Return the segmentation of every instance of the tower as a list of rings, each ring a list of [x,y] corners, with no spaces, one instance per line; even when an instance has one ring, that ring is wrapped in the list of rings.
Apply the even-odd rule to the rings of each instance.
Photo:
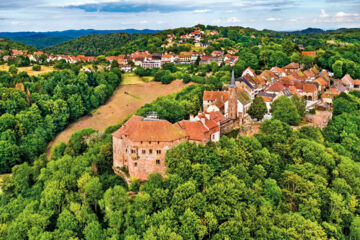
[[[237,109],[238,108],[237,103],[238,103],[237,98],[237,87],[235,83],[235,80],[234,71],[232,71],[232,76],[230,85],[228,86],[229,90],[229,94],[228,111],[228,115],[230,119],[234,120],[238,118]]]

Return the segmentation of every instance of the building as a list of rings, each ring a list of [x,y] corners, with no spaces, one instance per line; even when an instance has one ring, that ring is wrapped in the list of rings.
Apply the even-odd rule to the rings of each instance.
[[[165,155],[167,150],[171,149],[180,143],[189,139],[189,137],[178,124],[172,124],[165,120],[161,120],[154,116],[143,117],[139,116],[133,116],[117,131],[113,135],[113,167],[115,172],[121,171],[123,169],[127,169],[130,176],[135,177],[141,180],[146,180],[151,173],[159,173],[164,175],[166,171],[165,160]]]
[[[301,69],[300,65],[297,63],[293,63],[295,62],[291,63],[283,67],[283,71],[284,70],[286,74],[290,74],[294,72],[300,71]]]
[[[305,98],[307,100],[312,101],[316,101],[318,98],[318,89],[316,85],[312,83],[306,83],[303,85],[303,89],[302,94]]]

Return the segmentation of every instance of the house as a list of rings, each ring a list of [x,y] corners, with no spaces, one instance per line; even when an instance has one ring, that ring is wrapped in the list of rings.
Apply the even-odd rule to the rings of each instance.
[[[211,37],[212,36],[217,35],[220,33],[216,30],[214,30],[210,32]]]
[[[201,59],[200,63],[201,65],[205,65],[209,64],[214,60],[213,57],[209,56],[202,56]]]
[[[229,92],[223,91],[204,91],[203,98],[203,107],[204,111],[208,111],[208,108],[211,106],[216,106],[219,110],[221,112],[225,115],[225,111],[226,113],[228,110],[228,106]]]
[[[286,77],[285,76],[287,75],[285,71],[283,69],[276,66],[274,67],[273,67],[269,70],[274,73],[278,76],[278,78]]]
[[[316,57],[317,55],[316,56],[316,51],[302,51],[302,56],[311,56]]]
[[[248,75],[252,78],[256,76],[256,74],[254,70],[250,67],[247,68],[243,71],[242,76],[243,77],[247,75]]]
[[[316,85],[312,83],[306,83],[303,85],[303,89],[302,94],[305,98],[305,99],[310,101],[314,101],[318,99],[318,89]]]
[[[243,91],[243,90],[239,92],[237,96],[238,98],[238,112],[241,118],[245,118],[248,116],[247,113],[248,109],[249,109],[252,102],[251,96],[245,91]]]
[[[269,87],[269,88],[265,90],[266,93],[275,94],[278,96],[283,95],[282,91],[286,88],[285,87],[282,83],[278,81],[279,82],[276,82]]]
[[[185,132],[189,137],[188,141],[202,144],[206,144],[208,142],[213,141],[211,142],[216,142],[220,140],[220,127],[218,123],[211,119],[210,114],[206,113],[199,112],[197,116],[195,118],[192,114],[190,117],[190,120],[183,120],[179,122],[178,123],[178,124]]]
[[[163,56],[162,54],[161,62],[162,60],[162,64],[168,63],[172,63],[176,60],[175,59],[174,55],[170,54],[164,54]]]
[[[293,63],[295,62],[291,63],[283,67],[284,70],[286,74],[290,74],[294,72],[300,71],[301,69],[300,65],[297,63]]]
[[[354,81],[350,75],[348,74],[346,74],[341,80],[343,84],[345,87],[346,88],[350,90],[352,90],[354,87]]]
[[[146,60],[140,64],[142,68],[150,68],[148,69],[157,68],[161,68],[162,64],[163,63],[159,60]]]
[[[224,53],[223,51],[214,50],[211,54],[211,56],[215,58],[218,57],[223,57]]]
[[[322,77],[319,77],[313,81],[317,82],[319,85],[319,92],[323,92],[329,85],[329,82],[327,81]]]
[[[116,173],[118,173],[123,169],[127,169],[131,177],[135,177],[141,180],[146,180],[151,173],[158,173],[165,175],[166,170],[165,161],[165,155],[167,151],[182,142],[186,141],[190,138],[183,129],[177,124],[172,124],[168,121],[159,119],[155,116],[148,115],[148,117],[134,116],[129,119],[122,127],[113,134],[113,168]]]
[[[354,90],[360,90],[360,80],[355,80],[353,81],[354,85]]]
[[[321,95],[321,98],[322,102],[331,106],[332,106],[333,100],[334,97],[340,94],[340,92],[335,88],[331,88],[325,92]]]

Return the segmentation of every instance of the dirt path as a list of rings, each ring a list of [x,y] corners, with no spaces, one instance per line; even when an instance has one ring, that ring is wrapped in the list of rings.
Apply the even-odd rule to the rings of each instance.
[[[120,86],[106,104],[100,107],[95,111],[93,112],[92,116],[86,116],[81,118],[76,122],[70,125],[55,138],[54,141],[49,143],[47,150],[48,157],[52,147],[63,141],[66,143],[74,131],[86,128],[92,128],[97,130],[104,131],[109,126],[121,123],[124,119],[137,111],[137,109],[147,103],[151,102],[160,96],[164,96],[182,89],[186,86],[181,80],[175,80],[171,84],[165,85],[158,82],[153,82]]]

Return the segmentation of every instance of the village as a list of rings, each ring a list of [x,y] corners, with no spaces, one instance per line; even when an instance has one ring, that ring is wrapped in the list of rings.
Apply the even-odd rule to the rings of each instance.
[[[306,100],[306,111],[314,110],[320,110],[318,115],[307,114],[304,120],[314,126],[324,128],[332,116],[331,110],[333,98],[343,92],[348,92],[360,88],[360,80],[353,80],[349,75],[345,75],[341,80],[333,81],[331,72],[324,70],[319,71],[314,67],[304,71],[299,63],[292,63],[282,68],[274,67],[258,75],[250,67],[245,70],[240,77],[236,80],[233,71],[230,84],[223,87],[223,91],[205,91],[203,95],[203,109],[196,116],[190,115],[188,120],[183,120],[173,124],[165,120],[159,119],[156,113],[149,113],[148,117],[133,116],[117,131],[113,135],[113,170],[122,177],[125,169],[130,176],[145,181],[151,173],[160,173],[164,176],[167,168],[165,162],[166,151],[185,141],[200,144],[219,141],[221,136],[254,121],[247,113],[255,97],[262,97],[266,103],[267,113],[263,119],[271,119],[271,105],[273,101],[282,96],[291,98],[295,95]]]

